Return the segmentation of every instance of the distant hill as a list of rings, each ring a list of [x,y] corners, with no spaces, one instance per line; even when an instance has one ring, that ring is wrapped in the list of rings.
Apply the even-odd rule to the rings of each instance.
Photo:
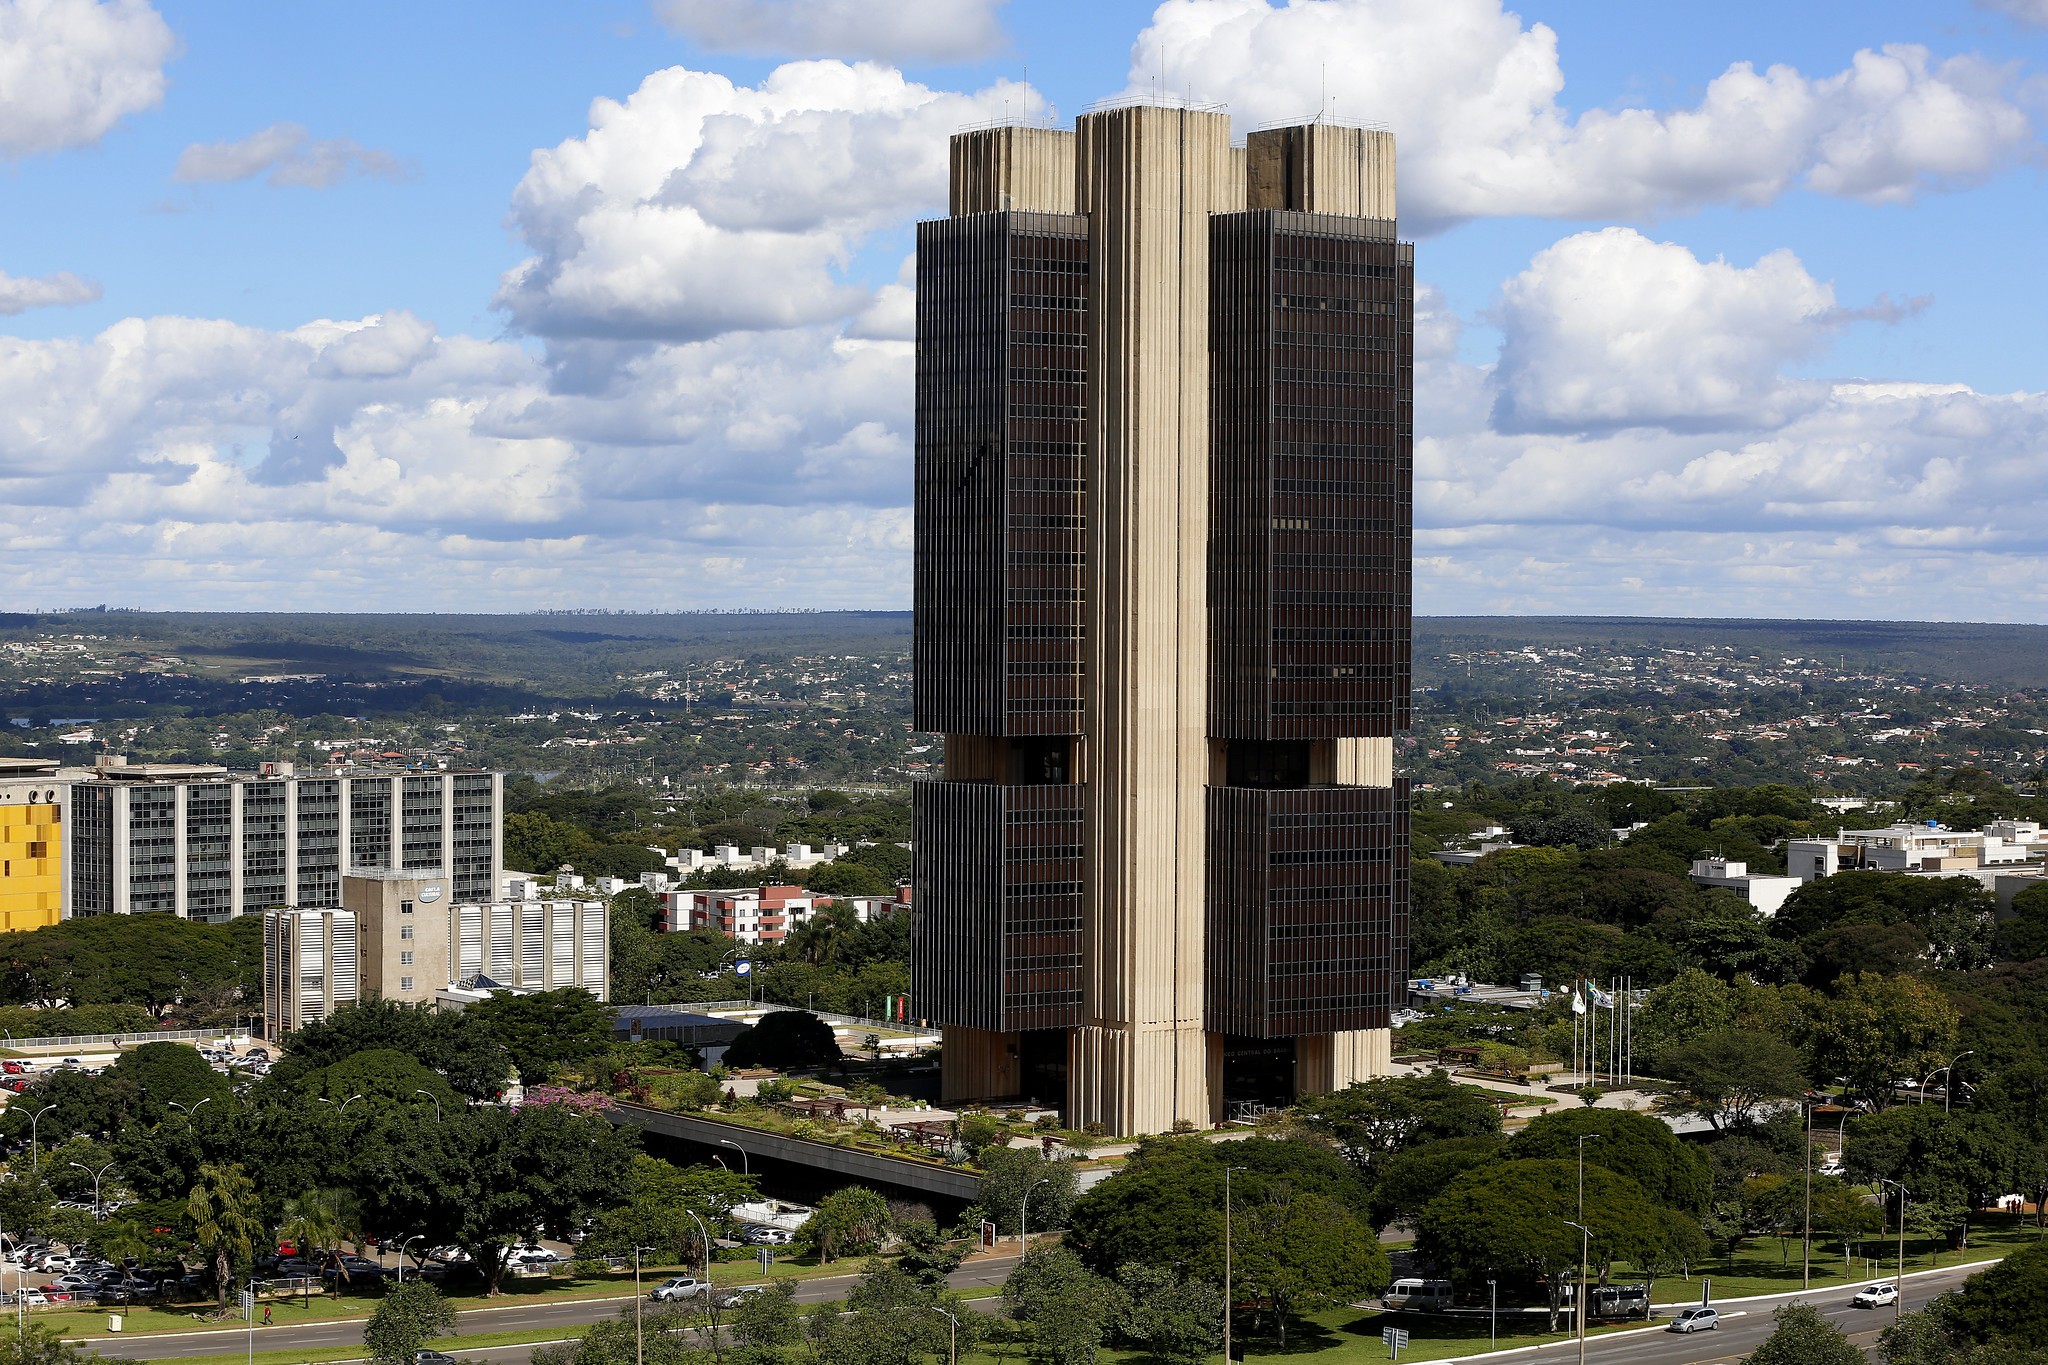
[[[1417,617],[1415,624],[1416,678],[1428,686],[1429,658],[1445,653],[1488,648],[1590,648],[1612,655],[1663,648],[1698,649],[1707,645],[1731,646],[1769,660],[1807,656],[1893,674],[1917,675],[1928,680],[2008,687],[2048,686],[2048,626],[1968,623],[1559,616],[1555,617]]]

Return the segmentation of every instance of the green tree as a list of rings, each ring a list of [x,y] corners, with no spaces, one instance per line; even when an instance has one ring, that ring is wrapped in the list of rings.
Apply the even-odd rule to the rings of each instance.
[[[586,989],[570,987],[523,995],[508,991],[494,991],[489,999],[467,1007],[461,1015],[467,1029],[492,1039],[502,1048],[524,1086],[546,1081],[557,1068],[582,1063],[608,1050],[614,1042],[613,1014]]]
[[[1566,1221],[1577,1221],[1577,1172],[1573,1162],[1554,1160],[1513,1160],[1467,1172],[1426,1207],[1417,1225],[1417,1254],[1464,1280],[1498,1278],[1527,1292],[1541,1288],[1547,1295],[1552,1331],[1563,1300],[1563,1288],[1573,1277],[1581,1255],[1581,1234]],[[1634,1181],[1589,1163],[1585,1171],[1585,1223],[1591,1231],[1589,1255],[1594,1266],[1656,1254],[1667,1233],[1657,1208]]]
[[[724,1064],[733,1068],[765,1067],[780,1070],[837,1065],[843,1059],[833,1029],[816,1015],[804,1010],[776,1010],[736,1037],[724,1056]]]
[[[1116,1325],[1116,1336],[1122,1344],[1132,1346],[1169,1365],[1204,1365],[1220,1348],[1220,1321],[1225,1302],[1217,1283],[1204,1279],[1183,1277],[1170,1268],[1132,1264],[1119,1268],[1116,1279],[1122,1315]]]
[[[308,1190],[284,1204],[281,1236],[292,1243],[309,1264],[333,1266],[345,1282],[349,1273],[340,1260],[342,1241],[361,1236],[361,1204],[352,1192],[346,1189],[328,1187]]]
[[[774,1352],[779,1360],[782,1348],[793,1345],[802,1335],[801,1313],[796,1303],[794,1282],[784,1279],[759,1292],[743,1296],[729,1318],[733,1339],[739,1347]]]
[[[40,1323],[30,1323],[24,1333],[0,1333],[0,1365],[82,1365],[98,1357],[65,1341],[60,1330]]]
[[[1114,1285],[1091,1272],[1073,1252],[1063,1247],[1041,1244],[1026,1254],[1004,1283],[1004,1301],[1010,1315],[1029,1330],[1028,1359],[1035,1365],[1093,1365],[1109,1328],[1119,1315],[1121,1305]]]
[[[1850,1092],[1873,1110],[1892,1104],[1898,1079],[1924,1074],[1952,1054],[1959,1019],[1954,1005],[1931,983],[1909,976],[1882,977],[1862,974],[1837,982],[1831,993],[1795,990],[1804,1036],[1817,1075],[1842,1077]]]
[[[239,1164],[207,1164],[200,1166],[199,1181],[188,1194],[187,1213],[193,1227],[194,1241],[206,1259],[220,1306],[225,1307],[229,1286],[237,1274],[246,1272],[265,1236],[256,1187]]]
[[[374,1365],[411,1365],[417,1354],[431,1340],[456,1334],[456,1314],[435,1286],[423,1279],[415,1278],[390,1288],[373,1311],[364,1330],[364,1339]]]
[[[1613,1109],[1584,1108],[1555,1110],[1533,1120],[1509,1141],[1507,1149],[1510,1159],[1577,1160],[1579,1137],[1590,1134],[1598,1138],[1585,1144],[1584,1158],[1588,1168],[1600,1167],[1631,1179],[1656,1203],[1695,1213],[1704,1210],[1712,1188],[1711,1167],[1698,1147],[1679,1138],[1667,1124],[1645,1115]]]
[[[1026,1212],[1032,1229],[1046,1231],[1068,1226],[1077,1195],[1074,1164],[1064,1159],[1047,1157],[1037,1148],[987,1147],[982,1154],[983,1172],[979,1182],[978,1203],[985,1217],[996,1224],[1000,1236],[1018,1233],[1020,1212]],[[1028,1211],[1024,1203],[1029,1192]]]
[[[1664,1075],[1665,1058],[1679,1047],[1704,1034],[1735,1025],[1738,1001],[1734,989],[1727,983],[1695,967],[1688,967],[1667,983],[1651,992],[1633,1020],[1635,1050],[1652,1074]]]
[[[230,1083],[188,1044],[167,1042],[146,1042],[122,1054],[106,1072],[107,1078],[132,1083],[150,1122],[161,1122],[170,1115],[169,1106],[173,1101],[189,1109],[205,1100],[225,1101],[231,1093]]]
[[[1381,1165],[1381,1175],[1374,1189],[1368,1217],[1373,1226],[1382,1230],[1394,1224],[1410,1225],[1428,1203],[1464,1172],[1502,1159],[1505,1144],[1497,1137],[1450,1138],[1412,1148],[1389,1157]]]
[[[2019,961],[2048,958],[2048,882],[2027,887],[2016,895],[2011,902],[2012,917],[1998,924],[1994,933],[1994,953],[2000,960]]]
[[[1771,1034],[1739,1028],[1721,1028],[1701,1035],[1667,1053],[1662,1072],[1682,1088],[1682,1100],[1674,1109],[1706,1118],[1718,1132],[1751,1123],[1764,1104],[1801,1094],[1806,1086],[1805,1059],[1795,1046]]]
[[[1771,1336],[1747,1358],[1747,1365],[1863,1365],[1865,1357],[1841,1329],[1826,1320],[1817,1309],[1806,1303],[1791,1303],[1780,1308],[1774,1313],[1775,1328]]]
[[[1383,1290],[1391,1279],[1389,1261],[1374,1231],[1348,1207],[1314,1192],[1296,1192],[1251,1203],[1236,1220],[1236,1258],[1233,1269],[1249,1288],[1271,1301],[1283,1345],[1289,1318]]]
[[[805,1334],[818,1365],[925,1365],[931,1355],[943,1355],[948,1346],[948,1320],[933,1309],[949,1311],[959,1323],[962,1353],[972,1346],[980,1327],[979,1316],[951,1294],[936,1294],[893,1267],[872,1263],[849,1293],[844,1309],[832,1304],[818,1304],[805,1319]]]
[[[1425,1076],[1381,1078],[1353,1084],[1340,1092],[1306,1097],[1297,1108],[1306,1124],[1328,1135],[1367,1176],[1375,1176],[1378,1161],[1409,1147],[1446,1138],[1491,1136],[1501,1133],[1500,1110],[1480,1091],[1454,1083],[1446,1072],[1437,1069]]]
[[[821,1261],[828,1262],[849,1255],[865,1255],[875,1250],[890,1233],[891,1217],[886,1200],[873,1189],[849,1186],[834,1192],[823,1199],[803,1228],[804,1237],[815,1249]]]
[[[652,1248],[665,1259],[693,1263],[703,1255],[701,1221],[706,1230],[728,1225],[732,1207],[758,1197],[758,1188],[752,1179],[720,1167],[678,1167],[658,1159],[638,1154],[632,1158],[626,1201],[602,1212],[586,1245],[590,1252],[630,1257],[634,1246]]]
[[[1971,1276],[1961,1288],[1942,1302],[1940,1315],[1946,1327],[1958,1337],[1980,1348],[2003,1342],[2027,1345],[2048,1342],[2048,1243],[2035,1242],[2013,1253],[1998,1263]]]

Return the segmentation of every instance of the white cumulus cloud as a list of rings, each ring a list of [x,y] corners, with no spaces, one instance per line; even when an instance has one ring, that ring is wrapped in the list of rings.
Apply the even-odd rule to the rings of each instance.
[[[103,294],[97,282],[65,271],[42,277],[16,277],[0,270],[0,316],[14,315],[36,308],[74,305],[98,300]]]
[[[179,158],[172,178],[184,183],[221,183],[265,177],[271,185],[328,188],[353,175],[396,180],[408,174],[403,162],[387,151],[365,147],[350,138],[316,139],[301,124],[279,122],[237,141],[188,145]]]
[[[176,38],[161,16],[144,0],[0,0],[0,157],[13,158],[96,144],[122,118],[157,107],[167,85],[163,67],[177,52]]]
[[[1972,183],[2041,152],[2032,121],[2016,98],[2017,71],[1973,57],[1936,58],[1921,46],[1897,45],[1857,53],[1846,70],[1816,78],[1784,65],[1736,63],[1711,81],[1695,107],[1595,109],[1573,116],[1561,100],[1566,84],[1555,31],[1504,9],[1500,0],[1296,0],[1278,7],[1263,0],[1164,0],[1132,49],[1131,89],[1145,90],[1163,69],[1168,88],[1227,103],[1241,126],[1315,115],[1325,79],[1335,116],[1388,123],[1400,138],[1402,215],[1423,230],[1474,217],[1522,214],[1564,217],[1639,217],[1682,212],[1713,202],[1765,203],[1796,187],[1876,202],[1899,202],[1931,189]]]
[[[970,60],[991,55],[1004,45],[997,12],[1004,0],[802,0],[654,0],[654,11],[665,25],[711,49],[784,56],[871,58],[895,62]]]
[[[1782,378],[1782,366],[1815,354],[1842,319],[1831,286],[1814,279],[1790,250],[1773,251],[1749,268],[1698,259],[1682,245],[1654,242],[1631,228],[1615,227],[1568,237],[1541,252],[1503,287],[1498,319],[1505,337],[1496,374],[1495,425],[1504,430],[1571,430],[1649,425],[1726,430],[1773,426],[1816,398],[1812,388]]]
[[[720,75],[675,68],[653,73],[627,101],[597,100],[586,135],[537,153],[514,194],[513,219],[533,254],[503,278],[497,300],[523,329],[545,336],[700,339],[728,331],[801,326],[842,318],[866,306],[868,294],[842,274],[855,252],[872,234],[944,208],[948,137],[1008,97],[1021,112],[1027,103],[1022,87],[1002,87],[972,95],[932,90],[880,65],[819,61],[781,65],[755,87],[739,86]]]

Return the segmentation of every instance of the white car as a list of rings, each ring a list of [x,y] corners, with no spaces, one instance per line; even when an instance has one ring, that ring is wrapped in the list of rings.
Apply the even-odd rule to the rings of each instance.
[[[657,1302],[675,1302],[704,1295],[712,1289],[708,1283],[690,1276],[676,1276],[655,1287],[648,1296],[651,1300]]]
[[[1898,1286],[1892,1282],[1884,1282],[1867,1286],[1856,1293],[1852,1299],[1852,1305],[1861,1308],[1876,1308],[1894,1305],[1901,1295]]]
[[[1719,1314],[1715,1308],[1703,1306],[1694,1306],[1683,1309],[1672,1321],[1667,1330],[1682,1333],[1690,1333],[1698,1330],[1719,1328]]]

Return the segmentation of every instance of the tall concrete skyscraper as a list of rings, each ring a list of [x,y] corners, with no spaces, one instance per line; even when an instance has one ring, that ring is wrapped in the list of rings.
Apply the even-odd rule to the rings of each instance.
[[[945,734],[945,775],[915,790],[914,1009],[944,1025],[945,1094],[952,1100],[1025,1096],[1061,1105],[1069,1123],[1134,1134],[1214,1121],[1233,1103],[1271,1103],[1383,1072],[1407,957],[1407,796],[1392,775],[1392,738],[1409,720],[1413,249],[1394,238],[1394,142],[1386,132],[1323,123],[1258,131],[1234,149],[1223,112],[1136,103],[1084,115],[1073,132],[1014,125],[961,133],[951,143],[950,215],[918,229],[915,711],[917,728]]]

